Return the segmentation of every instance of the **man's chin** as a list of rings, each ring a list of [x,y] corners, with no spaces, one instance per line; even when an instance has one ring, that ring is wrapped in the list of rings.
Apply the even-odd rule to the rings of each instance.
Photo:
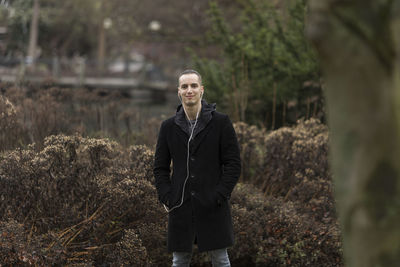
[[[193,100],[188,100],[190,101],[186,101],[185,104],[185,105],[189,107],[194,106],[198,103],[197,102]]]

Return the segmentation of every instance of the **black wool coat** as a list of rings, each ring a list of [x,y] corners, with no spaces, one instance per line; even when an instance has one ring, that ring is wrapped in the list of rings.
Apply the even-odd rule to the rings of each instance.
[[[229,200],[232,191],[238,180],[241,171],[240,152],[235,131],[228,116],[216,111],[214,105],[207,104],[203,99],[201,113],[194,131],[194,138],[190,142],[188,156],[189,125],[184,113],[182,106],[179,106],[175,116],[164,121],[161,126],[157,142],[154,165],[155,183],[159,200],[170,208],[181,203],[182,193],[186,177],[188,177],[184,191],[183,204],[169,213],[168,224],[168,251],[191,252],[195,238],[200,252],[228,247],[233,245],[234,240],[230,205]],[[187,165],[190,169],[187,174]],[[171,173],[171,161],[172,163],[172,176]]]

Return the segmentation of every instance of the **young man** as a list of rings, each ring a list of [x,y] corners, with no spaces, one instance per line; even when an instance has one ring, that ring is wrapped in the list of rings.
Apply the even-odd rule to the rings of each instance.
[[[173,253],[173,266],[189,266],[192,253],[192,247],[195,242],[200,252],[209,251],[214,266],[230,266],[226,247],[233,246],[233,231],[229,200],[232,191],[240,175],[241,168],[240,153],[235,131],[228,116],[216,111],[215,104],[209,104],[202,99],[204,91],[200,74],[193,70],[185,70],[179,77],[178,96],[182,104],[178,106],[176,115],[163,122],[160,129],[155,155],[154,172],[157,191],[159,199],[169,213],[168,224],[168,251]],[[172,175],[169,173],[172,159]]]

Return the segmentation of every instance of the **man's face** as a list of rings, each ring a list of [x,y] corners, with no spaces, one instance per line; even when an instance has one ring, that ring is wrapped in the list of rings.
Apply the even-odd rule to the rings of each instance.
[[[182,103],[186,106],[193,106],[198,104],[201,100],[201,95],[203,94],[204,90],[203,86],[200,83],[199,78],[196,74],[192,73],[188,74],[185,74],[180,77],[179,80],[178,94],[180,95],[182,99]]]

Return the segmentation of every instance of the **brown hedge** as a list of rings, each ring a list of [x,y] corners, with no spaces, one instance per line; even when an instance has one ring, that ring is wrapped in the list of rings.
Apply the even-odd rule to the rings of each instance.
[[[246,184],[239,184],[232,196],[232,212],[234,219],[234,227],[236,231],[236,242],[232,250],[232,261],[241,266],[343,266],[341,250],[340,232],[336,222],[325,223],[317,221],[313,217],[298,211],[294,202],[286,201],[282,197],[264,196],[262,192],[257,189],[252,185]]]
[[[144,165],[137,161],[129,162],[131,158],[143,159],[142,147],[133,147],[126,152],[116,143],[101,139],[89,139],[76,136],[67,136],[59,135],[46,138],[43,150],[37,152],[32,148],[25,150],[17,150],[5,153],[0,156],[0,195],[2,200],[0,206],[0,221],[7,221],[11,219],[24,224],[25,229],[34,229],[31,235],[41,235],[50,232],[55,232],[58,239],[67,253],[69,262],[74,263],[88,260],[96,264],[108,259],[104,254],[107,250],[104,246],[111,244],[116,247],[110,251],[120,250],[121,255],[127,255],[125,251],[131,248],[125,243],[131,239],[136,244],[134,248],[140,250],[143,245],[137,233],[130,231],[138,229],[140,225],[152,223],[155,231],[164,231],[165,213],[157,201],[154,188],[150,181],[144,178],[151,170],[151,165]],[[136,253],[136,260],[143,260],[143,256]],[[52,244],[41,244],[44,248]],[[45,256],[46,252],[38,248]]]
[[[41,265],[104,266],[170,266],[171,256],[166,251],[166,233],[167,215],[157,200],[152,174],[153,152],[144,146],[133,146],[125,149],[117,143],[104,139],[95,139],[72,136],[57,135],[46,137],[42,150],[36,151],[32,145],[24,150],[18,149],[0,154],[0,218],[2,233],[8,233],[0,243],[0,259],[4,262],[25,264],[24,260]],[[283,181],[281,186],[276,178],[285,179],[278,174],[267,173],[268,165],[264,171],[266,177],[258,176],[271,182],[276,190],[266,195],[251,185],[240,183],[234,191],[231,202],[236,240],[235,246],[229,250],[233,266],[342,266],[339,232],[335,218],[323,212],[333,213],[332,206],[326,204],[324,197],[330,199],[330,178],[321,176],[330,174],[324,169],[316,170],[325,164],[303,161],[307,168],[289,164],[292,172],[296,169],[302,182]],[[276,155],[277,160],[291,152],[294,158],[304,156],[308,160],[315,160],[316,154],[302,155],[306,153],[314,153],[321,126],[317,123],[305,122],[302,143],[295,146],[302,149],[292,151],[292,146],[280,152],[285,155]],[[261,143],[253,142],[254,149],[262,151],[266,144],[266,152],[261,153],[262,160],[270,161],[271,144],[283,145],[275,139],[284,132],[264,137],[257,135]],[[207,254],[194,254],[192,266],[207,266]],[[315,183],[320,178],[325,183]],[[252,139],[244,135],[242,140]],[[292,137],[292,145],[298,138]],[[283,167],[276,162],[274,166]],[[320,186],[327,186],[322,191]],[[256,184],[258,180],[250,180]],[[16,239],[9,238],[16,235]]]
[[[263,191],[266,196],[283,197],[285,201],[292,201],[300,212],[307,213],[320,221],[335,221],[336,218],[331,175],[329,171],[328,156],[328,145],[329,139],[328,128],[315,119],[301,120],[294,127],[283,127],[277,130],[264,134],[264,130],[241,123],[235,125],[240,145],[244,171],[248,173],[252,172],[245,181],[254,184]]]
[[[126,93],[119,90],[114,90],[79,88],[61,88],[49,86],[45,87],[29,84],[14,86],[0,82],[0,130],[0,151],[22,147],[29,144],[34,143],[38,149],[42,149],[44,144],[44,138],[51,135],[63,134],[68,135],[77,133],[94,137],[109,137],[128,147],[134,144],[145,144],[149,146],[154,146],[161,120],[159,115],[152,115],[147,111],[143,111],[138,107],[131,106],[131,98]]]

